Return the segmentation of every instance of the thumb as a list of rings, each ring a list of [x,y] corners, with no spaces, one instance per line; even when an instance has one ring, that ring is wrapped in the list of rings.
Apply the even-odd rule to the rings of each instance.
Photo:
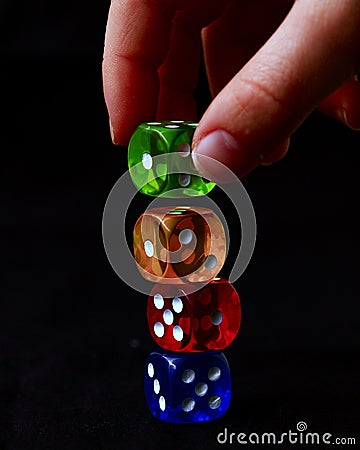
[[[197,158],[197,155],[204,155],[219,161],[227,166],[241,178],[273,154],[284,152],[289,137],[319,103],[360,68],[360,53],[358,45],[360,34],[360,2],[356,0],[324,0],[317,2],[310,0],[298,0],[282,24],[266,43],[216,97],[205,113],[194,135],[193,144],[194,162],[200,172],[208,178],[218,182],[222,181],[218,165],[209,163],[209,158]]]

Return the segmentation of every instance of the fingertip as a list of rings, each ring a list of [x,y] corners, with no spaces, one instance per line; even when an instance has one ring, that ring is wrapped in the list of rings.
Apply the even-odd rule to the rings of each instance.
[[[114,145],[121,146],[126,146],[128,143],[130,139],[133,132],[133,130],[128,127],[124,128],[125,127],[117,127],[112,125],[112,122],[110,118],[109,121],[109,128],[111,140]]]
[[[261,154],[261,165],[266,166],[272,165],[274,163],[279,161],[284,158],[288,151],[290,143],[290,137],[288,137],[279,145],[272,151],[268,152],[270,153],[265,155]]]
[[[318,110],[324,114],[335,118],[348,127],[354,130],[360,130],[360,84],[353,78],[343,84],[329,96],[318,106]]]
[[[192,154],[195,167],[204,177],[218,183],[225,183],[231,181],[231,174],[235,174],[237,177],[241,177],[256,167],[260,162],[260,155],[253,153],[249,155],[249,151],[233,136],[229,132],[222,129],[218,129],[211,132],[204,137],[194,145]],[[231,169],[229,172],[225,168]]]
[[[130,139],[136,128],[140,123],[140,122],[133,126],[134,127],[125,126],[127,127],[119,126],[117,127],[112,125],[112,122],[110,118],[109,120],[109,127],[111,140],[114,145],[121,146],[127,146],[130,140]]]
[[[230,134],[223,130],[216,130],[201,139],[193,149],[192,155],[195,167],[204,177],[219,184],[234,181],[234,175],[239,178],[246,176],[260,165],[267,166],[279,161],[287,154],[290,142],[290,137],[286,138],[282,143],[273,149],[264,146],[261,152],[256,149],[252,149],[239,142]]]
[[[108,69],[104,78],[104,92],[105,100],[111,124],[110,132],[114,144],[121,145],[127,145],[132,134],[138,125],[149,120],[154,120],[156,115],[159,87],[158,73],[147,64],[141,61],[130,61],[128,58],[116,57],[116,66],[107,61],[107,65]]]

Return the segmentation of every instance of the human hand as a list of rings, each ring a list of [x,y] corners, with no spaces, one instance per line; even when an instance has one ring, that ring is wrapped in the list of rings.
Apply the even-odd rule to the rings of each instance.
[[[173,119],[196,120],[196,107],[193,95],[197,82],[201,40],[202,41],[210,89],[214,99],[202,118],[194,135],[193,148],[194,162],[205,176],[216,181],[222,178],[217,168],[196,159],[196,154],[203,154],[220,161],[241,177],[260,164],[275,162],[286,153],[291,135],[315,108],[334,117],[353,129],[360,129],[360,84],[353,79],[360,69],[360,0],[299,0],[295,2],[287,0],[270,1],[266,0],[223,1],[217,0],[113,0],[110,7],[105,40],[103,71],[104,95],[109,113],[114,143],[126,145],[132,133],[139,123],[154,119],[161,120]]]

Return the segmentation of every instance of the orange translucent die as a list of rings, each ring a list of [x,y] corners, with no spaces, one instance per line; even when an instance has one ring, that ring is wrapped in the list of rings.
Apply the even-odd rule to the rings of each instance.
[[[199,207],[177,207],[172,209],[168,207],[148,209],[140,216],[135,225],[133,234],[134,254],[140,272],[145,279],[152,282],[171,284],[188,283],[206,283],[217,275],[223,266],[226,256],[226,240],[224,228],[220,220],[213,210]]]

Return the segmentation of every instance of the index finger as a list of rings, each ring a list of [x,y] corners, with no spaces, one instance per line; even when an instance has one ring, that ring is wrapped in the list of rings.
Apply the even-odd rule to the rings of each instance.
[[[139,123],[149,120],[153,120],[156,114],[159,91],[159,79],[157,70],[167,55],[171,33],[172,19],[175,13],[175,2],[163,1],[121,0],[113,0],[110,6],[106,29],[103,64],[103,85],[105,101],[108,109],[113,136],[114,143],[126,145],[133,131]]]

